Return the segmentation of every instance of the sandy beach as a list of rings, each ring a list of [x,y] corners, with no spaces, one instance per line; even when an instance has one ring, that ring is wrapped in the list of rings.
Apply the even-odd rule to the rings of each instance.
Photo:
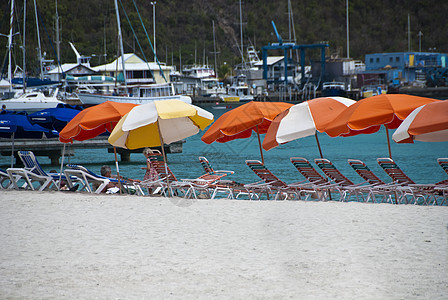
[[[1,242],[0,281],[0,299],[281,299],[446,299],[448,292],[448,207],[427,207],[406,205],[289,201],[271,201],[189,200],[112,195],[97,195],[63,192],[0,191],[0,238]]]

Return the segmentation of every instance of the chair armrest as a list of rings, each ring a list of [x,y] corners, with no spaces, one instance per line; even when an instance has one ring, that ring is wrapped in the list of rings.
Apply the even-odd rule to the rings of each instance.
[[[228,175],[234,174],[235,173],[234,171],[226,170],[216,170],[213,172],[218,173],[224,173]]]

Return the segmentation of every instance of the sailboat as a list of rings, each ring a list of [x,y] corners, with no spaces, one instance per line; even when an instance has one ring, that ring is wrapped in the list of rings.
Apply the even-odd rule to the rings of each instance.
[[[63,102],[57,99],[58,88],[54,89],[47,94],[40,90],[32,91],[26,90],[26,80],[23,86],[23,92],[15,91],[13,89],[11,68],[12,64],[11,54],[13,30],[14,0],[11,0],[11,11],[10,30],[8,38],[8,58],[9,56],[8,74],[9,90],[8,94],[12,95],[12,98],[0,100],[0,105],[2,109],[7,110],[33,112],[48,108],[53,108],[62,103],[63,105]],[[39,42],[39,53],[40,51],[40,45],[39,28],[37,20],[37,13],[36,0],[34,2],[36,13],[37,35]],[[25,72],[23,72],[23,79],[25,76]],[[26,8],[26,0],[24,4]],[[24,44],[22,49],[25,49]],[[25,58],[24,60],[24,67],[25,65]],[[25,38],[23,42],[25,44]]]
[[[117,86],[112,93],[78,93],[77,95],[81,102],[86,105],[94,105],[109,101],[126,103],[143,104],[157,100],[169,100],[176,99],[191,104],[192,100],[189,96],[181,95],[176,95],[174,87],[171,83],[148,84],[142,85],[127,85],[126,76],[126,58],[130,56],[124,53],[121,29],[119,12],[118,7],[117,0],[115,0],[115,7],[117,19],[119,46],[122,55],[116,59],[117,70],[122,72],[120,75],[123,82],[122,86]],[[150,69],[149,64],[145,62],[149,71]],[[155,61],[158,61],[154,50]],[[117,81],[121,80],[117,77]]]
[[[227,89],[227,93],[218,97],[224,102],[248,102],[254,100],[254,97],[247,83],[247,75],[242,73],[233,78],[232,84]],[[248,68],[246,61],[244,58],[243,47],[243,38],[242,19],[242,15],[241,0],[239,1],[240,15],[240,28],[241,44],[240,48],[241,54],[241,68],[246,71]],[[249,59],[249,68],[253,68],[255,63],[259,61],[258,57],[255,50],[253,46],[249,46],[247,50]]]

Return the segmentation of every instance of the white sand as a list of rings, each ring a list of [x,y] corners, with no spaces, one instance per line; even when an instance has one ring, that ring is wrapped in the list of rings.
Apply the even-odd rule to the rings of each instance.
[[[91,195],[74,193],[48,192],[0,191],[0,299],[207,299],[211,298],[228,299],[448,299],[448,207],[423,207],[407,205],[273,201],[261,201],[199,200],[186,207],[173,205],[178,200],[129,196]]]

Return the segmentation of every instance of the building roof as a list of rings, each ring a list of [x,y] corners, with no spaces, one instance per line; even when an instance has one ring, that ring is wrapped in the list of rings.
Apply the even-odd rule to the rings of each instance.
[[[152,62],[146,62],[133,53],[124,54],[125,67],[127,71],[131,71],[152,70],[159,70],[159,64]],[[98,72],[111,72],[122,71],[122,65],[121,56],[112,62],[108,64],[93,67],[94,70]],[[173,67],[161,64],[162,70],[171,70]]]
[[[62,69],[62,72],[65,73],[69,72],[69,71],[74,69],[80,66],[81,67],[91,72],[91,73],[95,73],[96,71],[93,69],[86,66],[82,64],[74,63],[66,63],[61,66],[61,68],[57,67],[56,67],[47,73],[50,74],[61,74],[60,69]]]

